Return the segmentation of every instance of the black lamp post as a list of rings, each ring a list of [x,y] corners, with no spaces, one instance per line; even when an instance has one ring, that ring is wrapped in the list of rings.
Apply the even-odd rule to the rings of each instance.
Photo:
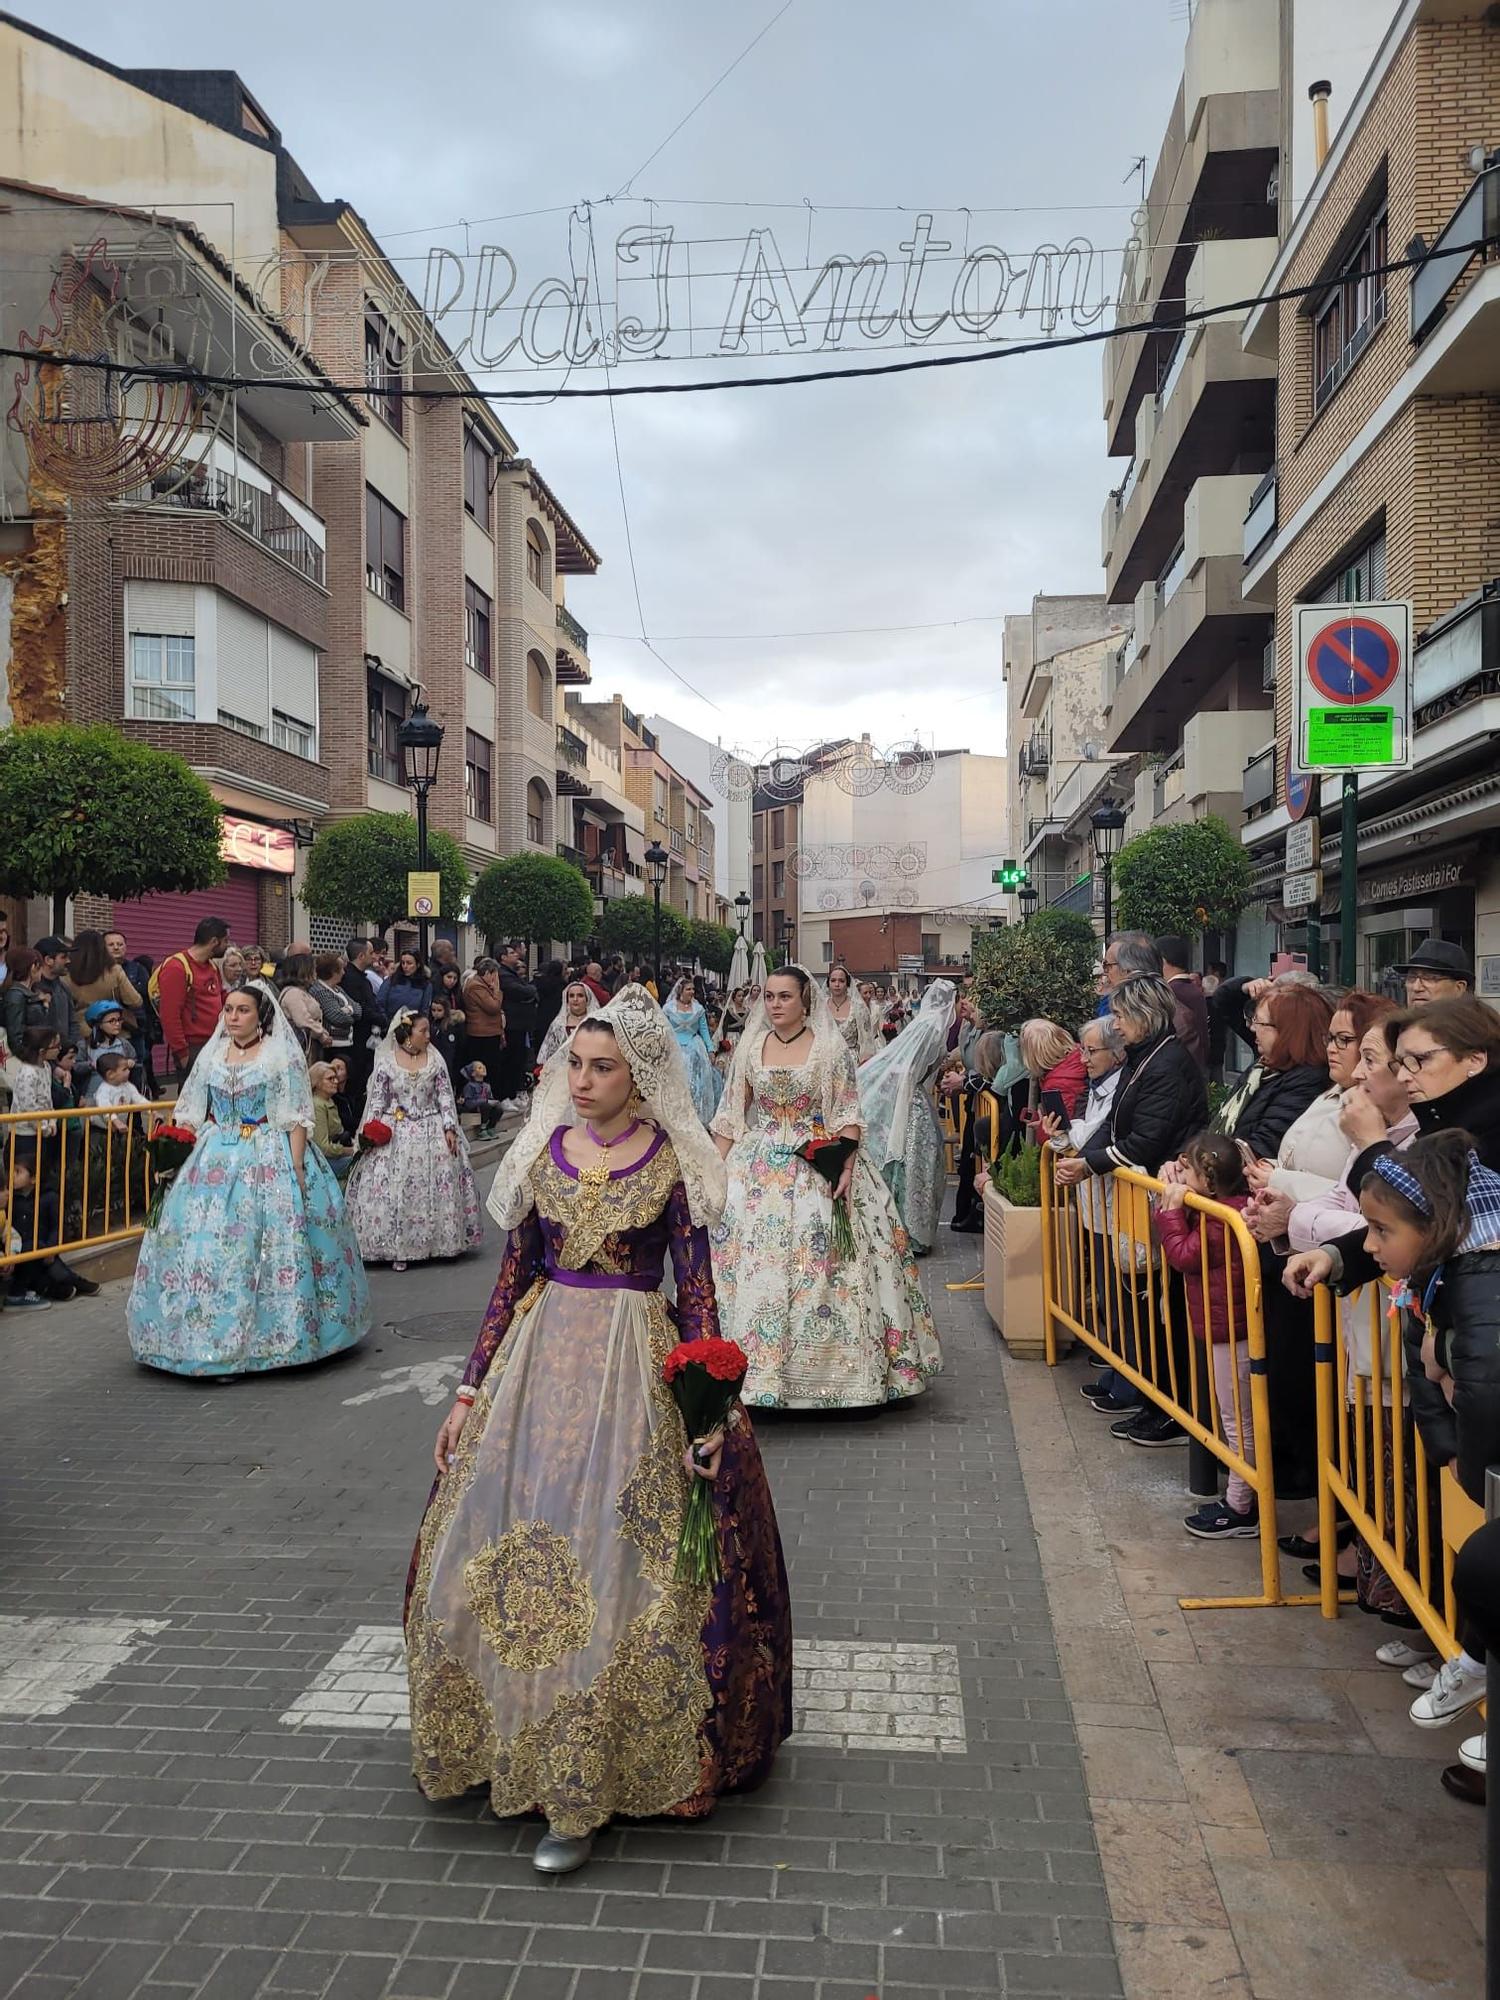
[[[415,793],[418,844],[417,867],[419,872],[428,869],[428,797],[436,782],[444,732],[443,727],[431,718],[420,691],[410,713],[398,729],[398,742],[405,785]],[[419,918],[419,941],[424,966],[427,962],[429,947],[429,919]]]
[[[649,871],[654,902],[653,919],[653,952],[654,980],[658,996],[662,995],[661,951],[660,942],[661,895],[669,864],[669,853],[654,839],[645,851],[644,858]]]
[[[1103,893],[1103,933],[1107,943],[1112,929],[1112,864],[1120,849],[1127,816],[1121,805],[1113,799],[1104,798],[1090,815],[1091,839],[1096,862],[1101,872]]]
[[[789,966],[793,961],[793,954],[796,925],[792,920],[784,920],[782,929],[783,959],[783,966]]]
[[[1039,892],[1034,885],[1027,884],[1018,890],[1018,900],[1020,904],[1023,926],[1034,913],[1039,899]]]
[[[739,937],[743,940],[745,933],[745,926],[751,906],[751,899],[745,891],[741,890],[734,899],[734,905],[737,913]]]

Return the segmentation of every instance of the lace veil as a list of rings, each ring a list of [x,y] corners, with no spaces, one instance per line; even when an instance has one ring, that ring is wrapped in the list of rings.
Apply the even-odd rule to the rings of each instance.
[[[281,1008],[274,989],[262,978],[254,978],[231,990],[248,992],[271,999],[272,1021],[253,1062],[246,1066],[266,1088],[266,1120],[276,1129],[289,1132],[300,1125],[310,1133],[314,1130],[313,1098],[306,1056]],[[223,1066],[231,1040],[222,1014],[212,1035],[195,1062],[174,1109],[174,1119],[201,1131],[208,1118],[210,1076]]]
[[[956,990],[952,981],[936,978],[924,993],[919,1009],[905,1029],[881,1049],[858,1072],[857,1087],[866,1122],[866,1147],[876,1168],[904,1159],[913,1106],[923,1083],[944,1054],[955,1014]]]
[[[830,1006],[825,987],[802,967],[794,965],[779,969],[802,972],[809,991],[809,1021],[815,1042],[804,1072],[818,1095],[820,1112],[826,1123],[834,1119],[833,1088],[841,1067],[847,1065],[850,1078],[854,1073],[854,1063]],[[762,989],[751,1010],[744,1030],[736,1044],[733,1063],[712,1130],[736,1142],[746,1133],[751,1064],[758,1061],[771,1024]]]
[[[693,1223],[705,1227],[721,1214],[727,1195],[727,1170],[693,1103],[684,1058],[661,1009],[640,984],[630,984],[590,1018],[609,1026],[630,1066],[645,1115],[667,1134],[674,1148]],[[532,1205],[529,1174],[559,1126],[577,1123],[568,1087],[568,1048],[566,1044],[549,1059],[533,1096],[528,1119],[498,1168],[487,1206],[496,1223],[508,1230],[518,1227]]]

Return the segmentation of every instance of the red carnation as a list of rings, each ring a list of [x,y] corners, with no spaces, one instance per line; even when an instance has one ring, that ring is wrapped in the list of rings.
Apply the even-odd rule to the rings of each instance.
[[[370,1119],[360,1128],[360,1139],[369,1146],[378,1147],[388,1144],[393,1136],[392,1126],[378,1119]]]
[[[663,1363],[663,1378],[671,1386],[689,1438],[694,1447],[723,1427],[749,1367],[746,1355],[735,1342],[716,1337],[677,1344]],[[684,1516],[675,1569],[677,1580],[696,1583],[716,1582],[722,1574],[717,1531],[706,1480],[694,1476]]]
[[[196,1135],[191,1129],[169,1123],[163,1123],[155,1126],[151,1134],[152,1138],[185,1145],[192,1147],[196,1142]]]

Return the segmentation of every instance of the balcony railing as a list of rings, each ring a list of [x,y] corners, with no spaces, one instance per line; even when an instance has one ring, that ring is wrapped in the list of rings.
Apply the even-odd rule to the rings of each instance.
[[[1180,334],[1174,347],[1168,367],[1157,391],[1157,408],[1159,413],[1165,410],[1179,379],[1190,348],[1189,335],[1185,332]]]
[[[556,608],[556,622],[559,634],[564,641],[583,654],[587,656],[589,644],[589,634],[564,605],[560,604]]]
[[[590,871],[591,864],[590,857],[581,849],[563,842],[559,842],[556,849],[558,857],[568,862],[586,874]]]
[[[559,758],[572,769],[582,771],[587,769],[587,746],[584,740],[560,723],[557,727],[557,749]]]
[[[1277,469],[1274,465],[1263,477],[1253,492],[1244,523],[1242,549],[1244,561],[1248,564],[1256,552],[1274,531],[1278,523],[1278,482]]]
[[[685,840],[684,835],[680,830],[672,829],[669,835],[669,848],[673,854],[685,855]]]
[[[1267,641],[1263,651],[1262,666],[1262,692],[1273,693],[1276,685],[1276,642],[1274,635]]]
[[[1051,735],[1049,731],[1038,730],[1033,732],[1021,748],[1019,760],[1020,774],[1024,777],[1031,777],[1043,774],[1050,768],[1052,753]]]
[[[1094,904],[1095,884],[1093,875],[1084,875],[1060,894],[1051,898],[1048,907],[1075,912],[1086,916],[1092,914]]]
[[[1172,598],[1187,574],[1186,546],[1180,543],[1157,580],[1157,599],[1159,605],[1165,605]]]
[[[1452,294],[1476,258],[1487,261],[1500,253],[1495,239],[1500,236],[1500,160],[1493,160],[1477,178],[1434,243],[1430,252],[1413,273],[1410,290],[1411,335],[1414,342],[1421,342],[1444,317]]]
[[[214,514],[240,529],[312,581],[321,585],[324,580],[324,552],[309,532],[283,505],[278,489],[265,490],[222,470],[199,466],[184,479],[160,478],[124,497],[127,504],[180,509]]]

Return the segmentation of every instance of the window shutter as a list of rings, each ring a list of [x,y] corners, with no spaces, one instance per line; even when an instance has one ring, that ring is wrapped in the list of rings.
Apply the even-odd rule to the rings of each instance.
[[[131,580],[126,585],[125,609],[127,633],[145,633],[195,637],[195,585]]]
[[[238,602],[222,595],[218,599],[217,708],[270,733],[269,625],[267,621],[243,608]]]
[[[311,645],[283,628],[273,625],[270,629],[271,659],[271,706],[314,729],[318,720],[317,699],[317,653]]]

